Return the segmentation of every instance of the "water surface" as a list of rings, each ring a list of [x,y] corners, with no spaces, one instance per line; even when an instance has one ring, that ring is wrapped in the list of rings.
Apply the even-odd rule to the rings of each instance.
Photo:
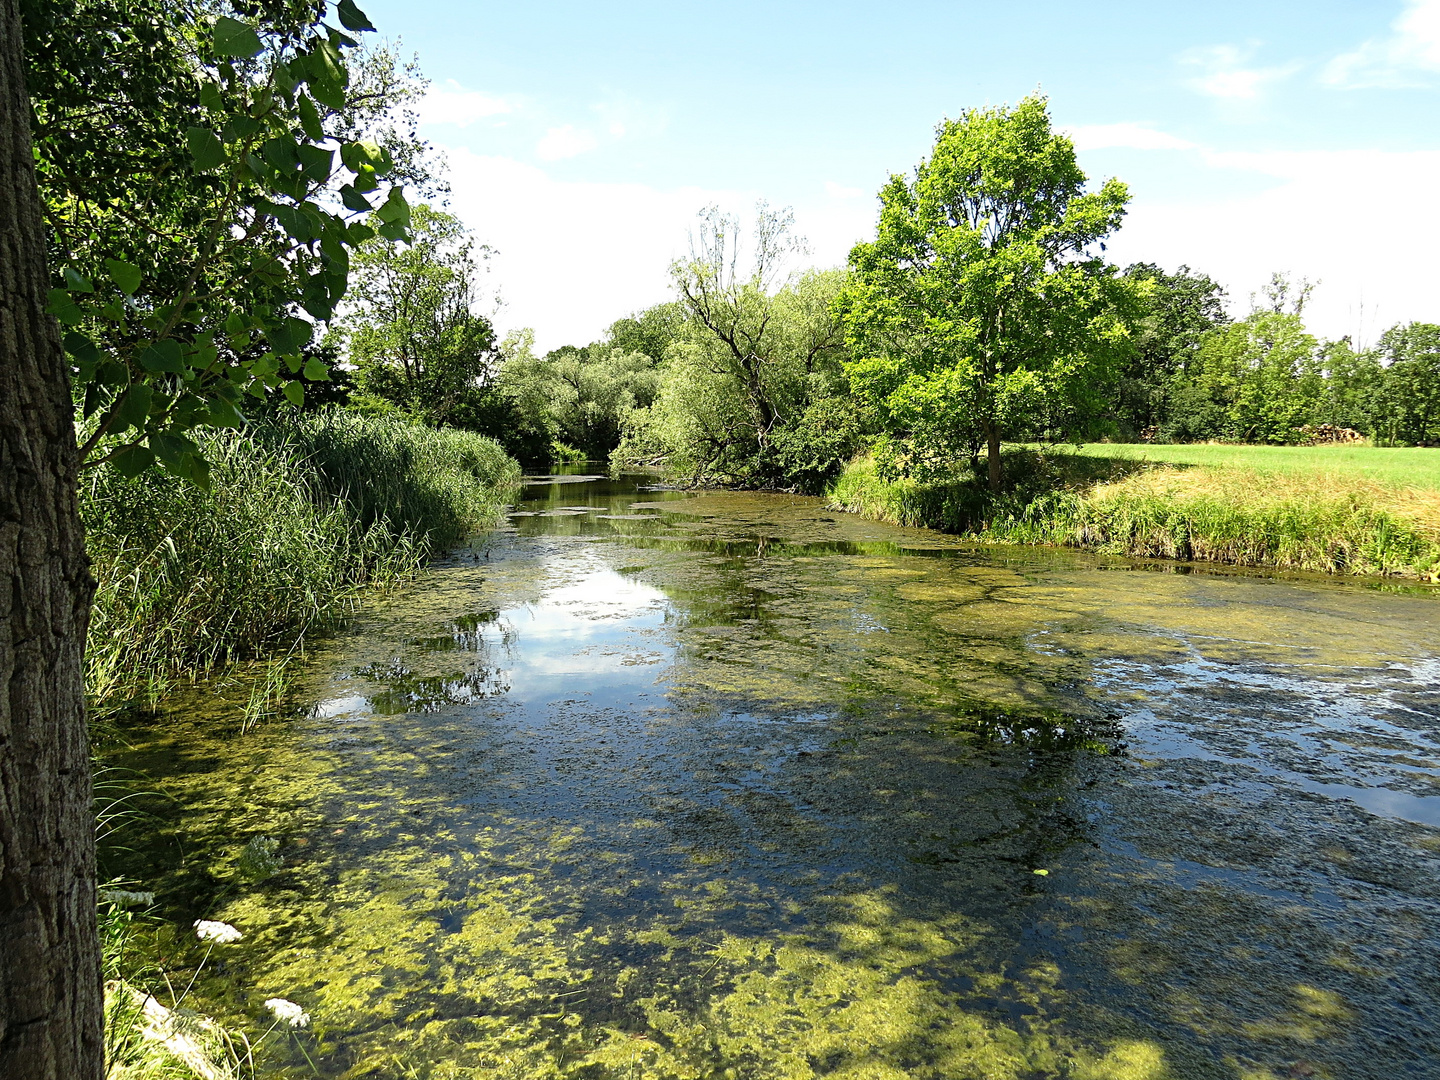
[[[126,761],[167,792],[128,871],[160,891],[171,919],[223,918],[246,933],[202,972],[194,1004],[258,1030],[270,996],[297,1000],[314,1016],[307,1032],[263,1045],[261,1075],[372,1077],[901,1078],[1440,1077],[1440,652],[1435,597],[1333,581],[1193,572],[1066,552],[970,545],[938,534],[866,523],[799,497],[642,491],[635,482],[565,475],[534,482],[510,525],[453,554],[306,659],[294,716],[240,736],[235,695],[223,685],[172,700],[157,721],[133,731]],[[197,958],[178,939],[163,946],[177,971]],[[255,837],[276,839],[278,864],[255,858]]]

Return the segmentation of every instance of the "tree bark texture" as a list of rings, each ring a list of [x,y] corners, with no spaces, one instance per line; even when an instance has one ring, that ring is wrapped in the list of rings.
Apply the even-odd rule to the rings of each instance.
[[[45,236],[32,156],[19,0],[0,0],[0,1076],[7,1080],[99,1080],[103,1072],[103,1001],[96,920],[94,830],[82,659],[93,589],[77,510],[75,445],[68,375],[56,321],[44,312],[48,287]]]

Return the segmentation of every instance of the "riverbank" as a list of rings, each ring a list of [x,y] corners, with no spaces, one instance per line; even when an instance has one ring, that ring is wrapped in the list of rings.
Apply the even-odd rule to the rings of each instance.
[[[1432,483],[1429,459],[1388,461],[1379,455],[1408,453],[1369,449],[1370,457],[1336,447],[1334,460],[1322,456],[1331,451],[1299,448],[1290,456],[1273,452],[1292,448],[1216,447],[1115,447],[1087,447],[1083,453],[1015,449],[1004,456],[1009,489],[994,496],[966,468],[937,483],[882,479],[872,459],[862,456],[847,466],[828,493],[833,507],[875,520],[974,535],[985,541],[1089,548],[1116,554],[1330,573],[1440,579],[1440,482]],[[1166,451],[1203,450],[1207,462],[1162,459]],[[1270,451],[1263,459],[1251,452]]]
[[[162,692],[173,680],[195,677],[230,662],[292,650],[310,633],[327,628],[350,614],[363,590],[392,583],[417,571],[433,553],[496,521],[516,490],[521,470],[493,440],[468,433],[338,413],[208,435],[201,440],[212,466],[212,487],[207,492],[157,472],[129,481],[104,466],[84,476],[81,488],[81,511],[98,586],[87,650],[87,681],[92,704],[101,714]]]

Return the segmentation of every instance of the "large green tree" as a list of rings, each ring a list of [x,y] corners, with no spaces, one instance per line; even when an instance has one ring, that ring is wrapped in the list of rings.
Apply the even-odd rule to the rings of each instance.
[[[1114,391],[1114,415],[1120,435],[1131,439],[1142,435],[1168,437],[1175,389],[1195,363],[1200,341],[1207,332],[1230,322],[1225,310],[1225,289],[1207,275],[1182,266],[1172,273],[1153,264],[1141,263],[1128,266],[1124,272],[1127,279],[1151,283],[1151,288],[1132,327],[1132,351],[1122,359]]]
[[[206,466],[185,433],[196,426],[239,423],[243,395],[262,396],[278,385],[281,366],[300,368],[313,319],[326,319],[346,285],[349,248],[377,231],[403,237],[409,209],[398,187],[375,206],[390,155],[369,142],[336,137],[350,88],[345,54],[369,23],[351,0],[339,0],[332,17],[326,5],[289,0],[190,7],[137,0],[109,3],[30,1],[0,0],[0,591],[0,975],[0,1075],[17,1080],[98,1080],[104,1069],[83,651],[93,587],[76,510],[77,467],[84,455],[135,472],[155,461],[201,484]],[[79,389],[86,419],[77,448],[71,382]],[[27,38],[36,99],[27,90]],[[50,289],[50,258],[62,276]]]
[[[357,254],[343,331],[362,391],[432,425],[444,424],[461,405],[484,391],[495,376],[500,358],[492,322],[480,311],[484,248],[479,248],[456,216],[423,204],[413,209],[409,241],[395,246],[378,237],[362,244]]]
[[[840,305],[853,357],[846,370],[856,391],[880,413],[886,427],[881,460],[899,471],[922,471],[987,446],[990,488],[1001,487],[1001,438],[1062,425],[1074,430],[1101,418],[1116,362],[1129,349],[1126,319],[1144,285],[1120,278],[1095,250],[1121,223],[1128,197],[1126,186],[1113,178],[1091,193],[1070,140],[1052,130],[1046,99],[1032,95],[1013,108],[976,109],[940,124],[933,151],[910,178],[895,174],[880,192],[881,208],[876,240],[856,245],[850,256],[851,282]]]

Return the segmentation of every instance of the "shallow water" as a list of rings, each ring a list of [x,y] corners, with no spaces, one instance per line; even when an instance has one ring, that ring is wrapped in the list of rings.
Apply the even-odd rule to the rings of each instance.
[[[261,1044],[261,1075],[373,1077],[1115,1077],[1435,1077],[1440,1071],[1440,647],[1435,597],[1328,581],[1181,571],[1075,553],[972,546],[939,534],[874,525],[790,496],[639,491],[633,483],[569,476],[531,486],[510,527],[476,540],[306,658],[295,717],[238,735],[238,691],[223,685],[171,700],[158,720],[130,731],[125,761],[166,791],[122,870],[160,892],[170,919],[223,918],[247,936],[211,956],[189,1004],[263,1031],[266,997],[292,998],[314,1016],[310,1029]],[[197,951],[167,938],[160,959],[188,979]],[[278,866],[245,850],[256,836],[278,840]]]

